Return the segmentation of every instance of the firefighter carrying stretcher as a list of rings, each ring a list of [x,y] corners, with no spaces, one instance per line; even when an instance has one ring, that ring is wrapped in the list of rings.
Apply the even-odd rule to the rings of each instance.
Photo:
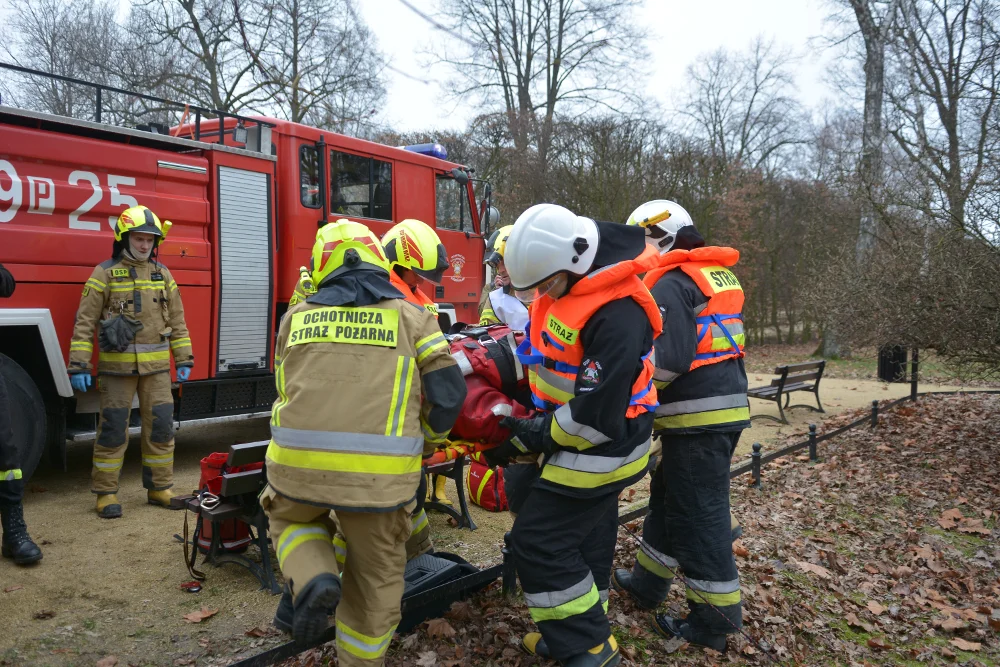
[[[399,619],[406,559],[405,544],[412,530],[411,518],[421,473],[421,456],[433,448],[424,435],[446,437],[465,397],[465,381],[432,314],[404,301],[403,294],[390,283],[389,265],[379,240],[362,224],[344,220],[321,229],[312,252],[313,280],[319,291],[288,310],[279,327],[275,362],[279,396],[272,410],[272,438],[267,455],[268,484],[261,496],[281,569],[293,595],[293,638],[311,645],[326,631],[330,611],[336,607],[338,661],[342,665],[380,665]],[[333,536],[338,527],[350,545],[339,579]]]
[[[134,206],[120,213],[115,229],[112,258],[98,265],[84,285],[70,347],[68,371],[73,389],[82,393],[90,387],[95,330],[99,347],[97,381],[100,398],[100,412],[93,457],[92,490],[97,496],[96,509],[99,517],[109,519],[123,516],[117,496],[120,475],[128,442],[129,417],[133,399],[137,392],[141,417],[142,481],[149,503],[169,508],[172,496],[174,455],[173,402],[169,372],[173,353],[178,383],[188,380],[194,359],[178,286],[167,268],[156,260],[156,250],[167,236],[171,222],[162,221],[146,206]]]
[[[521,643],[527,652],[556,659],[571,667],[611,667],[621,660],[605,611],[618,527],[618,493],[646,474],[656,398],[652,385],[652,345],[661,328],[660,312],[637,275],[652,269],[659,260],[656,251],[645,246],[643,230],[581,217],[558,205],[542,204],[527,209],[517,220],[506,244],[506,265],[517,297],[530,304],[529,338],[518,351],[529,368],[532,399],[541,414],[531,419],[503,418],[515,437],[484,455],[491,464],[504,464],[509,458],[530,452],[544,456],[544,465],[513,525],[512,544],[515,563],[529,611],[540,632],[526,634]]]

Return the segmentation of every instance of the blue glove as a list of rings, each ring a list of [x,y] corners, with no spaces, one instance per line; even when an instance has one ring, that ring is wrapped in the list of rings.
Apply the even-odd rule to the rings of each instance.
[[[184,382],[188,380],[190,375],[191,370],[191,366],[186,366],[182,367],[177,367],[177,382]]]
[[[84,394],[92,383],[91,375],[85,372],[83,373],[77,373],[69,375],[70,381],[73,389]]]

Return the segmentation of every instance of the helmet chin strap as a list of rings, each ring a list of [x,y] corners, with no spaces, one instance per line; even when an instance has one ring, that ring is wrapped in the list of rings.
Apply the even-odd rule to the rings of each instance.
[[[139,260],[148,260],[152,252],[152,247],[144,253],[138,251],[135,246],[132,238],[130,233],[129,237],[128,250],[133,259]]]

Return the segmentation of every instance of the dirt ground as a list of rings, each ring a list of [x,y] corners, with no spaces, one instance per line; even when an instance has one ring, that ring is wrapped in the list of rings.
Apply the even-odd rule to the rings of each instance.
[[[0,665],[91,665],[104,656],[117,656],[120,665],[223,664],[278,642],[281,638],[268,627],[278,598],[260,590],[246,570],[230,565],[208,571],[204,589],[196,595],[181,591],[180,584],[191,579],[183,563],[182,546],[174,536],[182,532],[183,514],[147,505],[140,480],[139,442],[132,440],[122,474],[123,518],[106,522],[95,517],[94,498],[89,492],[91,446],[82,443],[69,448],[69,473],[40,470],[30,482],[24,510],[31,533],[46,554],[39,566],[18,569],[7,560],[0,561],[0,627],[7,629],[0,638]],[[257,419],[204,426],[184,425],[177,435],[176,467],[177,489],[184,492],[198,485],[200,459],[213,451],[225,451],[231,444],[268,438],[267,420]],[[508,513],[492,514],[473,506],[472,511],[480,530],[474,532],[449,526],[445,515],[431,513],[432,536],[438,549],[458,553],[480,566],[496,563],[503,536],[513,521]],[[829,415],[908,393],[908,385],[887,385],[867,380],[824,378],[820,394]],[[806,433],[807,425],[825,416],[793,407],[790,427],[756,419],[741,441],[737,463],[757,440],[767,448],[792,436]],[[186,622],[182,616],[203,608],[219,612],[198,625]],[[774,403],[751,400],[751,414],[777,414]],[[647,492],[642,483],[621,510],[640,504]],[[750,385],[767,384],[770,376],[751,373]],[[801,393],[795,398],[807,402],[812,396]],[[921,391],[944,387],[921,385]]]

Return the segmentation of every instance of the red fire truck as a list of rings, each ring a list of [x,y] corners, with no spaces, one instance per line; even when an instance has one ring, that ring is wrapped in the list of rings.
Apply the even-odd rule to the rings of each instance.
[[[484,243],[479,221],[489,203],[476,203],[471,169],[439,158],[440,146],[394,148],[272,118],[238,116],[182,104],[191,121],[173,129],[155,125],[126,128],[101,123],[101,92],[127,93],[99,87],[94,122],[0,106],[0,260],[18,280],[15,296],[0,304],[0,367],[11,393],[16,441],[30,472],[46,448],[54,465],[65,465],[66,438],[84,438],[96,429],[97,391],[74,395],[64,369],[81,289],[94,266],[110,256],[113,226],[121,210],[140,202],[174,224],[158,255],[180,285],[196,359],[191,378],[178,392],[176,419],[205,419],[267,411],[276,396],[272,376],[274,335],[303,265],[307,265],[317,226],[342,217],[361,220],[379,235],[407,217],[435,225],[452,263],[441,286],[430,286],[445,321],[475,322],[482,281]]]

